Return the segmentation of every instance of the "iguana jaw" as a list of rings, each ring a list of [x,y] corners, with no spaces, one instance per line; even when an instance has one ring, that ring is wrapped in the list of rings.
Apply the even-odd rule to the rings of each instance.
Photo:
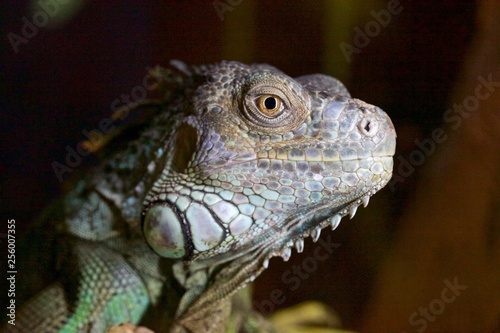
[[[304,239],[310,236],[315,243],[320,236],[322,229],[329,227],[333,230],[337,228],[342,218],[348,215],[352,219],[360,206],[367,207],[370,197],[386,185],[392,174],[386,173],[380,181],[364,192],[360,192],[345,200],[339,200],[332,206],[331,198],[326,198],[313,205],[298,210],[291,215],[285,216],[278,220],[269,221],[273,226],[250,242],[239,247],[237,251],[229,251],[211,258],[198,260],[198,265],[205,261],[209,265],[231,265],[234,260],[241,256],[248,256],[251,252],[253,258],[259,262],[259,267],[254,267],[255,274],[248,275],[248,282],[253,281],[260,273],[262,269],[268,268],[270,259],[280,255],[284,261],[288,261],[294,247],[299,254],[304,250]],[[392,156],[386,158],[392,163]]]
[[[386,179],[382,180],[370,190],[348,201],[334,207],[329,202],[325,201],[309,209],[299,212],[276,223],[277,228],[270,229],[252,242],[244,245],[236,251],[227,252],[210,258],[197,260],[190,262],[179,262],[174,268],[177,279],[187,288],[185,299],[178,311],[178,316],[182,318],[205,317],[210,308],[216,309],[218,305],[224,302],[237,291],[252,282],[267,268],[272,257],[281,256],[286,262],[290,257],[294,246],[298,252],[302,252],[304,244],[304,238],[311,236],[314,242],[318,239],[321,229],[330,226],[333,230],[338,226],[342,217],[348,215],[352,218],[360,205],[367,205],[370,197],[386,184],[390,176]]]
[[[277,256],[281,256],[284,261],[288,261],[292,253],[293,248],[300,254],[304,249],[304,239],[310,236],[314,243],[319,239],[322,229],[330,227],[332,231],[338,227],[342,218],[348,215],[352,220],[361,204],[365,207],[368,205],[370,197],[380,189],[384,185],[377,185],[371,190],[349,201],[334,207],[326,201],[320,203],[308,210],[294,215],[282,223],[282,227],[278,227],[279,233],[282,237],[272,237],[272,232],[268,238],[267,245],[266,254],[261,262],[264,268],[268,268],[270,259]]]

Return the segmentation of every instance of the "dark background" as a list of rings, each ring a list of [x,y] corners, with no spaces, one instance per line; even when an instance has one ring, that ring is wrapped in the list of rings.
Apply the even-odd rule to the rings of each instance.
[[[229,60],[270,63],[292,76],[321,72],[341,78],[354,97],[382,107],[391,117],[398,133],[397,155],[406,158],[416,149],[415,140],[429,138],[434,128],[446,128],[443,118],[465,62],[467,52],[476,33],[478,4],[474,1],[400,1],[402,10],[348,61],[341,49],[342,42],[354,46],[355,28],[364,30],[367,23],[375,19],[370,12],[387,9],[388,1],[266,1],[262,0],[224,1],[163,1],[162,2],[82,1],[78,5],[60,4],[56,15],[15,52],[8,37],[12,33],[22,36],[23,16],[32,21],[33,14],[40,10],[36,3],[20,2],[1,5],[2,40],[0,120],[1,146],[0,179],[2,220],[2,232],[7,218],[15,218],[18,231],[24,232],[43,207],[63,193],[76,175],[95,163],[94,157],[88,157],[60,184],[51,165],[55,161],[64,163],[67,145],[74,147],[85,138],[81,131],[98,128],[99,120],[112,115],[111,103],[142,83],[148,67],[166,66],[172,58],[195,64]],[[301,265],[317,245],[307,241],[305,254],[294,254],[290,263],[281,263],[281,259],[272,259],[270,268],[258,279],[255,289],[256,304],[262,304],[276,288],[283,291],[285,302],[278,307],[289,306],[308,299],[315,299],[327,303],[339,313],[345,326],[356,329],[370,327],[370,314],[377,305],[377,283],[381,268],[404,227],[404,217],[414,201],[424,166],[419,166],[405,179],[375,196],[368,208],[360,210],[353,221],[344,220],[332,236],[340,245],[336,253],[303,280],[299,288],[293,291],[280,278],[294,264]],[[407,287],[415,293],[426,295],[412,305],[401,300],[402,314],[389,314],[378,322],[388,323],[385,330],[416,330],[408,321],[409,315],[439,295],[445,278],[452,279],[453,273],[436,274],[434,286]],[[452,304],[442,317],[445,322],[429,323],[428,331],[457,323]],[[465,304],[459,309],[483,302],[480,296],[470,300],[458,299]],[[218,13],[216,3],[226,4],[226,11]],[[483,328],[496,327],[494,320]],[[323,238],[331,231],[323,231]]]

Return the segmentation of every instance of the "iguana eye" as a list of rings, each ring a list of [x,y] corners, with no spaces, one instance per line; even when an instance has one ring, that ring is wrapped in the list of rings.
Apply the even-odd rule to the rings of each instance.
[[[280,97],[270,94],[265,94],[260,96],[256,100],[256,104],[260,112],[267,116],[273,117],[278,115],[284,108],[284,104]]]
[[[270,128],[274,130],[274,134],[288,131],[299,125],[308,114],[308,105],[309,101],[307,93],[302,93],[301,87],[295,83],[290,79],[268,73],[258,73],[243,87],[242,98],[239,110],[246,121],[253,127],[259,130],[267,133]]]
[[[285,93],[277,88],[266,86],[257,86],[248,92],[245,97],[244,114],[254,124],[265,127],[277,127],[284,124],[291,113],[289,100]]]

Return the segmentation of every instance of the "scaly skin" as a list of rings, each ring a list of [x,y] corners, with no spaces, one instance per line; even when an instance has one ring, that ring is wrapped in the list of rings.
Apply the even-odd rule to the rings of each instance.
[[[9,332],[101,332],[122,322],[137,323],[152,310],[162,315],[157,320],[166,322],[172,332],[224,332],[230,316],[248,331],[252,331],[249,312],[231,311],[231,301],[267,267],[271,256],[281,256],[287,261],[293,246],[301,253],[304,237],[318,238],[323,227],[330,226],[334,229],[344,215],[355,215],[356,208],[387,183],[391,177],[395,144],[395,130],[388,116],[378,108],[352,98],[340,82],[330,77],[317,74],[292,79],[269,65],[245,65],[233,62],[191,67],[175,61],[175,71],[164,70],[161,74],[169,89],[156,113],[130,129],[127,135],[118,136],[109,146],[119,145],[103,163],[64,198],[55,223],[49,214],[48,223],[54,223],[59,279],[36,296],[18,314],[16,325],[7,327]]]

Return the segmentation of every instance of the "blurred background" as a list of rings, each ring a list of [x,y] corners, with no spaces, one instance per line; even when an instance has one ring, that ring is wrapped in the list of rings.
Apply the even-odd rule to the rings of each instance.
[[[393,181],[350,221],[346,217],[335,232],[324,230],[321,238],[341,244],[326,261],[310,263],[318,244],[307,240],[304,253],[293,255],[289,263],[273,258],[269,269],[255,282],[255,307],[266,314],[309,300],[321,301],[336,311],[346,329],[369,332],[500,332],[500,5],[496,0],[470,1],[351,0],[277,1],[251,0],[108,2],[39,0],[0,4],[1,45],[0,100],[0,145],[1,233],[5,233],[7,219],[15,218],[18,232],[23,233],[43,207],[65,192],[72,179],[96,163],[94,156],[87,156],[59,180],[53,168],[54,161],[64,164],[68,148],[86,139],[84,132],[98,128],[101,119],[110,117],[116,105],[125,105],[127,96],[142,98],[137,92],[150,68],[167,65],[172,58],[195,64],[232,60],[270,63],[293,77],[313,73],[326,73],[342,80],[353,96],[383,108],[392,118],[398,137]],[[293,266],[303,267],[301,275],[292,270]],[[2,255],[7,250],[2,237]],[[271,297],[278,289],[279,299]]]

